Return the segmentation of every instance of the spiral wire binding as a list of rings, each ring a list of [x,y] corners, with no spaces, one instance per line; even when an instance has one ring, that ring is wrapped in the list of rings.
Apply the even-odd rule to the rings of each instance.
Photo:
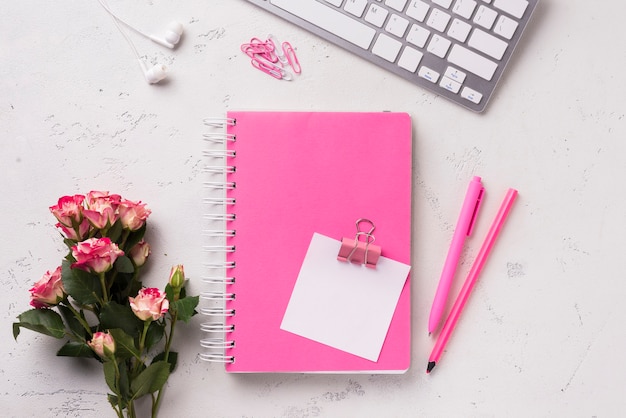
[[[236,183],[228,181],[228,176],[236,172],[236,167],[228,164],[228,159],[237,157],[235,151],[227,149],[227,144],[236,141],[236,135],[225,132],[227,127],[237,124],[234,118],[207,118],[203,121],[209,131],[202,136],[209,148],[203,151],[203,157],[208,161],[202,170],[207,178],[202,185],[209,195],[201,198],[206,211],[203,217],[204,224],[202,234],[207,241],[203,248],[208,260],[203,266],[208,273],[201,278],[207,289],[200,293],[202,304],[198,311],[208,319],[201,324],[201,330],[206,337],[201,339],[200,344],[203,350],[199,355],[200,359],[214,363],[235,363],[235,356],[230,352],[235,346],[235,341],[226,337],[236,329],[232,322],[225,323],[226,319],[236,316],[236,310],[228,307],[227,303],[235,300],[237,294],[226,290],[235,283],[235,278],[228,275],[228,271],[235,267],[235,263],[226,259],[227,255],[236,251],[235,245],[228,245],[228,240],[236,236],[236,230],[231,226],[236,217],[233,213],[228,213],[227,209],[236,204],[235,199],[227,196],[228,191],[236,188]]]

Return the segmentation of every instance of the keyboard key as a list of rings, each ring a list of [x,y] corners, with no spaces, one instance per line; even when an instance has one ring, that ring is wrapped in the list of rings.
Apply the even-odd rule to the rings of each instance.
[[[505,38],[510,40],[513,36],[518,26],[518,22],[506,16],[501,15],[495,25],[493,32]]]
[[[439,35],[435,34],[432,38],[427,48],[428,52],[429,52],[441,58],[444,58],[451,44],[451,41]]]
[[[432,0],[432,2],[444,8],[448,9],[450,6],[452,2],[452,0]]]
[[[452,9],[453,12],[465,18],[465,19],[469,19],[473,13],[476,6],[476,1],[472,0],[457,0],[454,5]]]
[[[372,3],[365,16],[365,21],[366,21],[378,27],[382,27],[386,19],[388,12],[385,8]]]
[[[528,0],[495,0],[493,6],[519,19],[522,17],[528,5]]]
[[[468,87],[464,87],[461,92],[461,97],[470,101],[476,104],[479,104],[482,99],[482,94]]]
[[[390,62],[395,62],[395,61],[402,46],[402,43],[384,34],[380,34],[374,45],[372,49],[372,53]]]
[[[392,14],[385,28],[386,31],[398,37],[402,38],[406,32],[409,22],[408,20],[395,14]]]
[[[447,33],[450,37],[460,42],[465,42],[471,30],[472,26],[465,22],[455,18],[452,23]]]
[[[324,0],[328,3],[338,7],[341,6],[342,0]]]
[[[508,43],[479,29],[475,29],[468,42],[468,46],[476,49],[496,59],[501,60],[508,46]]]
[[[413,24],[407,36],[406,40],[410,43],[422,49],[426,44],[431,32],[423,27]]]
[[[448,66],[446,70],[444,74],[444,75],[452,80],[456,81],[459,83],[463,83],[466,77],[465,73],[453,67]]]
[[[402,12],[407,2],[407,0],[385,0],[385,5],[397,11]]]
[[[434,28],[440,32],[444,32],[451,17],[450,15],[438,9],[433,9],[426,23],[430,27]]]
[[[488,81],[491,80],[498,66],[496,63],[456,43],[452,48],[448,57],[448,61]]]
[[[488,30],[492,27],[495,20],[498,14],[496,11],[485,6],[481,5],[478,10],[473,20],[477,24]]]
[[[369,49],[376,32],[374,29],[341,13],[341,12],[314,0],[271,0],[272,4],[285,11],[300,17],[305,20],[325,30],[335,34],[345,40],[364,49]]]
[[[458,93],[461,87],[461,83],[460,83],[449,78],[444,76],[444,78],[443,76],[439,85],[443,88],[454,93]]]
[[[347,1],[344,7],[345,11],[358,17],[362,16],[368,3],[367,0],[347,0]]]
[[[417,74],[421,77],[433,83],[437,83],[438,80],[440,75],[439,73],[425,66],[422,66]]]
[[[423,1],[419,0],[412,0],[408,8],[407,7],[406,15],[420,22],[423,22],[430,8],[428,4]]]
[[[423,56],[423,53],[408,46],[404,48],[404,49],[398,62],[399,66],[411,72],[415,72]]]

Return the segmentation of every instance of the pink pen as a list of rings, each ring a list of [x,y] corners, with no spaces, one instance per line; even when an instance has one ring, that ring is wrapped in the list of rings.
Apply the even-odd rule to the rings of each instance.
[[[508,214],[517,195],[516,189],[509,189],[488,232],[459,294],[446,321],[431,353],[427,367],[427,373],[431,372],[439,360],[450,336],[459,318],[465,304],[475,284],[498,235]]]
[[[438,326],[445,307],[447,298],[464,243],[466,237],[470,235],[473,228],[484,191],[480,176],[474,176],[468,187],[461,211],[454,233],[435,296],[429,317],[428,330],[429,334],[435,331]]]

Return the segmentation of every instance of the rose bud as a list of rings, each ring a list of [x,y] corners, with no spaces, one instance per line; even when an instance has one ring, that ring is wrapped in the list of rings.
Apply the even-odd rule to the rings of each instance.
[[[65,297],[65,293],[61,277],[61,267],[59,266],[53,273],[46,272],[40,280],[30,289],[31,297],[30,305],[38,309],[46,308],[58,305]]]
[[[164,316],[167,312],[169,308],[169,302],[166,298],[166,295],[156,288],[143,288],[138,293],[136,297],[129,297],[130,306],[136,316],[143,321],[153,320],[157,320]]]
[[[104,359],[112,357],[115,352],[115,342],[112,336],[107,332],[96,332],[93,336],[91,340],[87,343],[92,350],[100,357]]]
[[[135,231],[139,229],[144,225],[146,220],[151,213],[151,211],[145,207],[146,205],[140,202],[134,202],[129,200],[123,199],[120,203],[118,207],[119,218],[122,224],[123,228],[131,231]]]
[[[135,266],[140,267],[144,265],[147,259],[151,253],[151,250],[149,244],[143,240],[138,243],[130,250],[129,255],[133,262],[134,262]]]

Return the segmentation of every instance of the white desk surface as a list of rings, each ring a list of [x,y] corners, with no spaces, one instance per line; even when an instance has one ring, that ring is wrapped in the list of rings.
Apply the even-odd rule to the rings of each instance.
[[[53,356],[60,341],[24,330],[15,343],[10,325],[28,306],[30,286],[47,270],[55,267],[64,253],[48,209],[59,196],[101,189],[146,202],[152,210],[148,238],[154,247],[149,275],[155,285],[167,279],[170,265],[184,262],[193,294],[202,291],[201,213],[204,117],[223,115],[227,109],[292,110],[407,111],[414,121],[413,314],[412,367],[405,375],[226,375],[221,367],[199,361],[199,316],[178,334],[179,367],[170,379],[161,417],[615,417],[626,409],[626,303],[625,253],[626,200],[622,183],[625,174],[626,134],[624,83],[626,32],[622,30],[626,7],[619,2],[607,7],[577,0],[543,0],[485,114],[474,114],[357,59],[348,53],[239,0],[147,0],[136,2],[109,1],[110,6],[138,27],[157,31],[175,18],[185,25],[185,36],[175,52],[133,36],[140,52],[149,62],[162,62],[170,68],[170,82],[150,87],[143,80],[129,48],[97,1],[49,2],[26,0],[0,2],[0,67],[1,205],[0,308],[3,340],[0,355],[0,402],[3,417],[94,417],[115,416],[106,399],[107,389],[97,365]],[[466,273],[507,187],[518,188],[520,196],[441,361],[431,376],[424,371],[433,341],[426,334],[427,317],[466,185],[472,175],[482,175],[487,191],[481,219],[463,257],[460,277]],[[293,82],[280,82],[252,68],[239,46],[254,36],[264,37],[270,32],[296,46],[304,73]]]

